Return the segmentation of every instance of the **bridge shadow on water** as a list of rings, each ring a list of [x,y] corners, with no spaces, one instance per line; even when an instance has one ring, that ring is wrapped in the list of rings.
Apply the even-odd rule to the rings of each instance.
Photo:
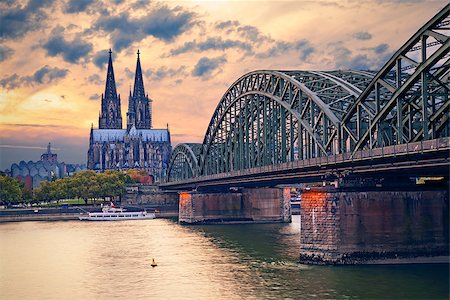
[[[339,266],[310,266],[298,264],[300,239],[299,228],[299,216],[293,216],[293,222],[289,224],[244,224],[222,225],[202,225],[188,226],[187,228],[203,236],[219,248],[228,252],[235,257],[236,270],[244,266],[252,272],[253,279],[251,284],[256,296],[263,290],[265,294],[261,295],[266,299],[290,298],[295,299],[304,298],[333,299],[337,298],[376,299],[448,299],[449,295],[449,264],[369,265]]]

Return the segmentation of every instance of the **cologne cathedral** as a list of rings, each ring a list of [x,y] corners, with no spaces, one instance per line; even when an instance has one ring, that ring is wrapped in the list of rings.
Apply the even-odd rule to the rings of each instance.
[[[91,127],[87,165],[88,169],[101,171],[109,169],[123,170],[130,169],[144,169],[157,179],[163,177],[168,167],[171,151],[170,134],[169,129],[152,129],[152,101],[145,92],[139,55],[137,51],[137,61],[133,93],[130,89],[128,101],[127,124],[126,129],[122,129],[121,100],[117,93],[113,68],[112,58],[110,49],[106,81],[105,93],[101,96],[101,108],[98,129]]]

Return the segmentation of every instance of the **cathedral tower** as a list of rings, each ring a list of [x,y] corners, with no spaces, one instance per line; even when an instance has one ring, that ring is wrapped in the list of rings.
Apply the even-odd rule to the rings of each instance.
[[[152,111],[151,106],[152,100],[145,94],[142,71],[140,61],[140,51],[137,52],[137,63],[133,91],[130,87],[126,129],[122,129],[122,122],[120,106],[120,96],[117,95],[112,62],[111,51],[110,49],[105,93],[102,97],[101,110],[99,118],[99,128],[95,129],[93,123],[91,126],[89,142],[89,148],[87,154],[87,167],[91,170],[102,171],[110,169],[120,170],[135,169],[145,169],[156,181],[165,176],[170,162],[171,148],[169,128],[163,129],[152,129]]]
[[[122,129],[122,122],[120,100],[120,95],[117,95],[113,66],[112,61],[112,52],[110,48],[109,53],[109,60],[106,81],[105,92],[102,96],[101,103],[101,111],[99,117],[99,129]]]
[[[129,95],[129,103],[127,117],[127,131],[134,126],[137,129],[152,129],[151,101],[148,97],[145,93],[140,60],[140,53],[138,49],[137,56],[137,61],[135,77],[133,93]]]

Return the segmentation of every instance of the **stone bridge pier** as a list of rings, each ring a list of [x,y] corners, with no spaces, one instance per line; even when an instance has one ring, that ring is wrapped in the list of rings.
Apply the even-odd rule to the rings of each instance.
[[[380,260],[429,256],[449,256],[449,195],[448,190],[379,191],[346,191],[331,189],[317,188],[302,192],[301,206],[300,262],[312,264],[352,264]]]
[[[219,223],[242,223],[287,222],[291,222],[291,217],[290,194],[289,188],[254,188],[250,189],[244,189],[233,192],[181,192],[179,197],[179,222],[186,224]]]

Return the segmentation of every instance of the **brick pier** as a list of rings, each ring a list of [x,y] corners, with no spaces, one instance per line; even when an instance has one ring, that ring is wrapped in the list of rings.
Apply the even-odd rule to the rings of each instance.
[[[253,222],[291,222],[290,197],[289,189],[271,188],[262,188],[258,189],[244,189],[237,192],[215,193],[184,192],[180,193],[179,210],[179,222],[187,224],[204,223],[233,223],[238,222],[242,223]]]
[[[413,191],[383,191],[349,192],[319,188],[303,192],[301,204],[301,222],[300,259],[301,263],[324,264],[346,264],[363,263],[367,261],[392,258],[449,255],[449,195],[447,190]]]

